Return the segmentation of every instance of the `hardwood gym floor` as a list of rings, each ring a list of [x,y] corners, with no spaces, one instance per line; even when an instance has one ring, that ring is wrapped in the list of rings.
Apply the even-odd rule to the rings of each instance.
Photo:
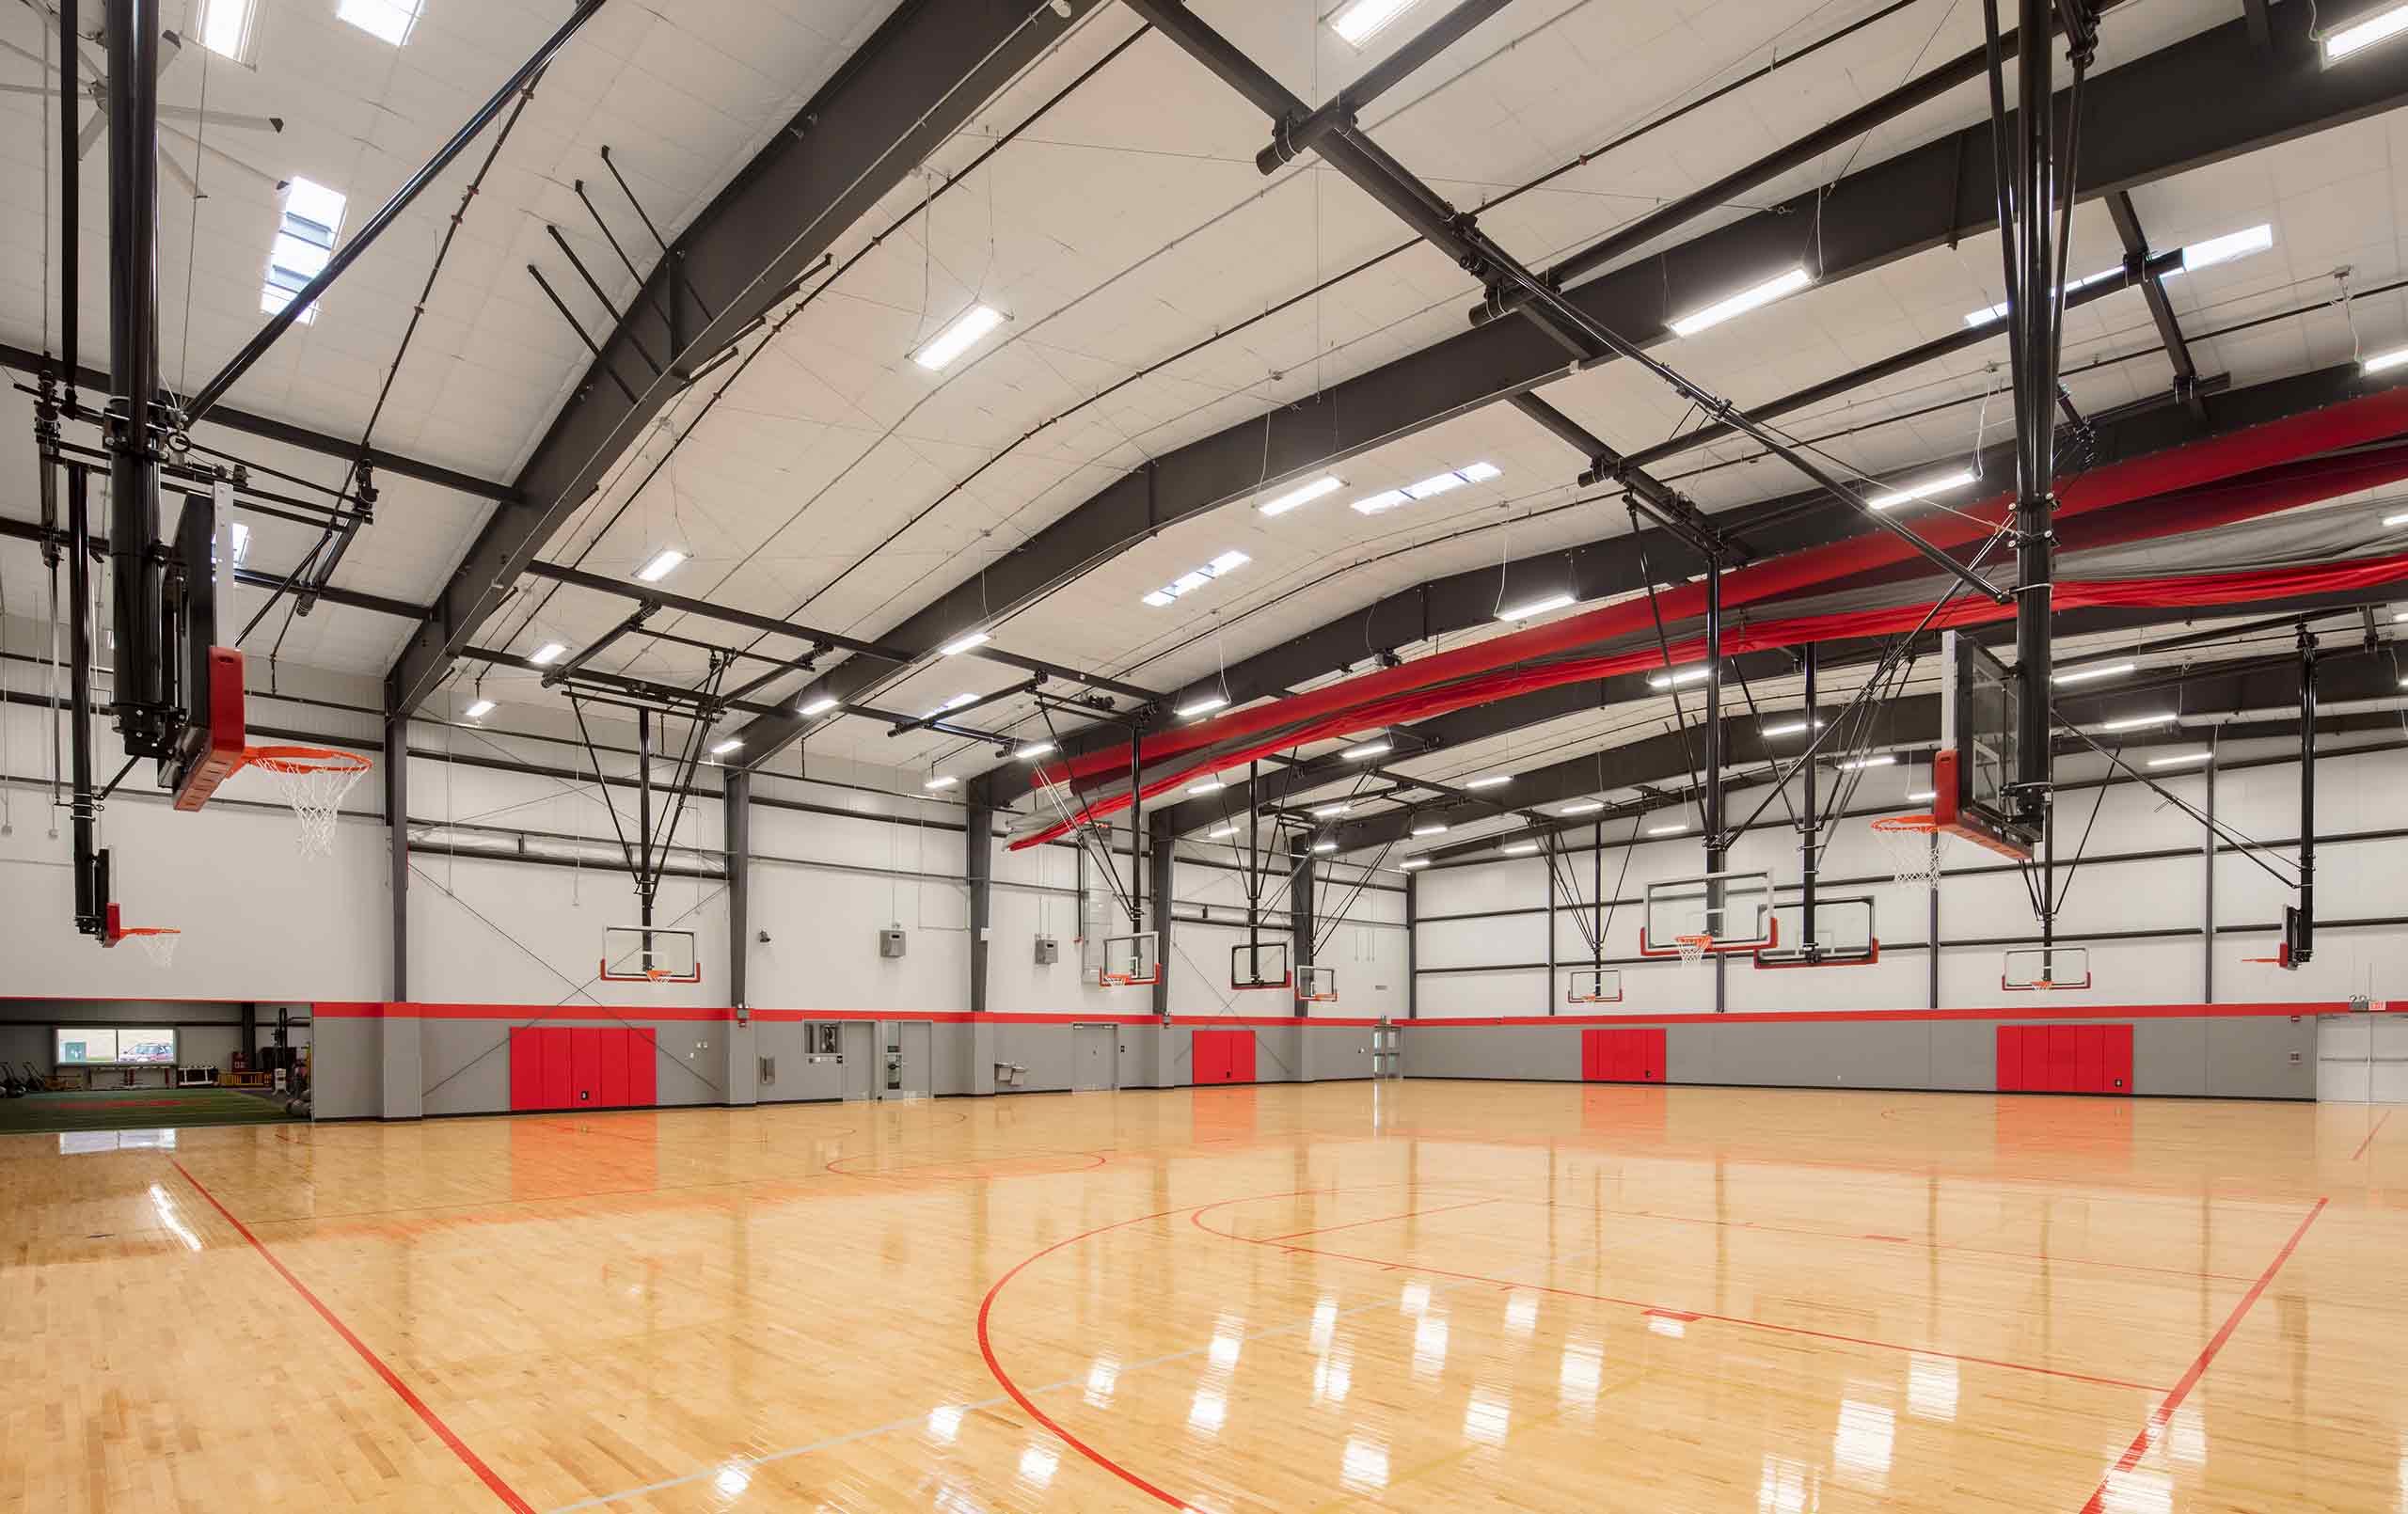
[[[1995,1510],[2397,1510],[2408,1473],[2408,1210],[2382,1175],[2408,1171],[2408,1126],[2378,1107],[1415,1081],[181,1132],[171,1145],[69,1156],[55,1135],[0,1139],[0,1510],[1134,1509]]]

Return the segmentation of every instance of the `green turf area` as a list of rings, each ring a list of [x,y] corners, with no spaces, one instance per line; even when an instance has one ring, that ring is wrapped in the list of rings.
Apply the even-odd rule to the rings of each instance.
[[[210,1088],[150,1088],[36,1094],[0,1100],[0,1134],[74,1131],[291,1122],[280,1103],[242,1090]]]

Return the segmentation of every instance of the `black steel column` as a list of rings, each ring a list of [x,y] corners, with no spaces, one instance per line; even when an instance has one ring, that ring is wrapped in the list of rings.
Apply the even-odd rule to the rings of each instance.
[[[1405,956],[1405,1018],[1418,1018],[1418,883],[1420,872],[1417,870],[1406,874],[1404,889]]]
[[[2053,433],[2059,298],[2054,269],[2054,171],[2051,0],[2020,0],[2018,42],[2018,155],[2012,235],[2015,281],[2009,314],[2020,335],[2016,379],[2018,583],[2017,644],[2020,687],[2018,774],[2026,804],[2046,804],[2051,768]]]
[[[1818,957],[1816,925],[1819,825],[1817,811],[1817,764],[1811,761],[1801,765],[1802,806],[1798,825],[1800,834],[1801,870],[1800,940],[1797,944],[1810,963]],[[1807,741],[1812,744],[1817,705],[1817,647],[1810,641],[1800,650]]]
[[[970,783],[965,816],[965,879],[968,892],[969,951],[968,1005],[973,1015],[987,1011],[992,895],[994,812],[988,781],[981,777]]]
[[[1304,976],[1303,970],[1314,965],[1314,939],[1317,927],[1315,892],[1317,863],[1316,855],[1307,849],[1297,860],[1290,895],[1291,924],[1291,970],[1300,986]],[[1310,847],[1312,832],[1304,832],[1296,838],[1298,844]],[[1296,1014],[1302,1015],[1305,1007],[1301,1001],[1294,1005]]]
[[[1157,939],[1155,981],[1151,990],[1152,1009],[1157,1017],[1166,1017],[1169,1013],[1170,985],[1169,969],[1174,924],[1176,835],[1169,811],[1162,811],[1148,818],[1152,843],[1149,874],[1149,892]],[[1133,850],[1138,845],[1138,832],[1133,828]]]
[[[384,803],[388,830],[389,1000],[398,1002],[408,1001],[408,888],[409,882],[407,712],[388,712],[384,721]]]
[[[86,94],[81,78],[77,0],[56,0],[59,69],[56,84],[60,135],[60,247],[61,381],[71,407],[79,380],[80,246],[80,112]]]
[[[96,848],[96,818],[91,755],[90,550],[87,473],[82,466],[69,465],[67,483],[71,681],[70,693],[71,805],[76,928],[87,934],[99,935],[103,929],[107,900],[102,861]]]
[[[2301,765],[2301,797],[2298,928],[2291,954],[2293,965],[2305,964],[2313,954],[2315,918],[2314,875],[2316,840],[2315,803],[2316,723],[2318,717],[2317,676],[2317,639],[2303,626],[2299,636],[2300,658],[2300,704],[2302,727]]]
[[[1725,856],[1722,793],[1723,737],[1721,718],[1722,669],[1722,614],[1720,560],[1715,556],[1705,563],[1706,586],[1705,653],[1707,661],[1706,702],[1703,734],[1704,761],[1702,803],[1707,874],[1721,874]],[[1705,891],[1709,912],[1704,925],[1717,938],[1729,933],[1727,896],[1719,881],[1708,881]],[[1712,955],[1716,1013],[1726,1009],[1726,955],[1717,951]]]
[[[2203,809],[2205,819],[2201,834],[2202,877],[2202,1003],[2215,1002],[2215,978],[2214,968],[2216,937],[2215,877],[2217,834],[2215,818],[2217,765],[2220,755],[2211,737],[2210,756],[2204,772],[2205,789]]]
[[[1927,976],[1927,1007],[1936,1010],[1941,1007],[1941,903],[1937,877],[1927,891],[1927,920],[1926,924],[1928,947]]]
[[[1554,985],[1558,969],[1557,956],[1557,888],[1555,860],[1557,850],[1555,838],[1551,835],[1541,837],[1542,859],[1545,865],[1545,921],[1546,941],[1545,951],[1546,979],[1543,993],[1542,1014],[1551,1016],[1555,1013]]]
[[[639,796],[640,801],[638,875],[636,881],[640,901],[643,966],[648,969],[653,965],[653,945],[650,934],[653,919],[652,807],[651,782],[652,771],[652,717],[649,709],[639,710]],[[610,801],[606,785],[602,794],[606,806]]]
[[[750,832],[749,816],[752,779],[750,770],[725,768],[721,791],[724,867],[729,903],[728,921],[728,970],[730,1004],[737,1007],[749,1007],[749,952],[753,934],[750,912]]]
[[[130,752],[158,755],[157,709],[162,700],[159,634],[160,582],[151,551],[157,532],[157,459],[150,434],[152,402],[157,390],[157,86],[159,23],[153,0],[107,0],[105,31],[109,73],[110,337],[112,383],[119,409],[108,434],[111,466],[109,549],[115,639],[112,708]]]

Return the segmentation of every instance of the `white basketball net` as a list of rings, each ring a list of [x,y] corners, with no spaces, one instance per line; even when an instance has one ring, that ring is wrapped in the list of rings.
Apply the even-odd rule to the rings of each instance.
[[[1701,962],[1713,938],[1710,935],[1685,935],[1675,938],[1681,960],[1687,965]]]
[[[1937,882],[1944,834],[1936,830],[1877,828],[1873,832],[1888,853],[1894,880],[1898,885],[1931,887]]]
[[[344,796],[367,769],[355,765],[325,766],[288,765],[261,765],[261,772],[292,808],[300,825],[295,843],[300,856],[307,858],[330,856],[336,822]]]
[[[155,967],[166,969],[170,967],[181,938],[180,930],[163,928],[158,930],[139,932],[127,932],[125,938],[138,945]]]

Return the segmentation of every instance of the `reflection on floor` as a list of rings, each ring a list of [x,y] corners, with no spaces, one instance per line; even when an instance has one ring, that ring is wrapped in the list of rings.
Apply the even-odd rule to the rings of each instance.
[[[0,1138],[0,1372],[11,1385],[0,1509],[1128,1510],[1956,1510],[2399,1509],[2408,1424],[2396,1365],[2408,1352],[2408,1213],[2382,1175],[2408,1158],[2381,1107],[1410,1081],[175,1132],[172,1143],[78,1155],[55,1137]]]
[[[264,1092],[215,1088],[154,1087],[39,1093],[0,1100],[0,1133],[98,1131],[293,1121],[280,1099]]]

